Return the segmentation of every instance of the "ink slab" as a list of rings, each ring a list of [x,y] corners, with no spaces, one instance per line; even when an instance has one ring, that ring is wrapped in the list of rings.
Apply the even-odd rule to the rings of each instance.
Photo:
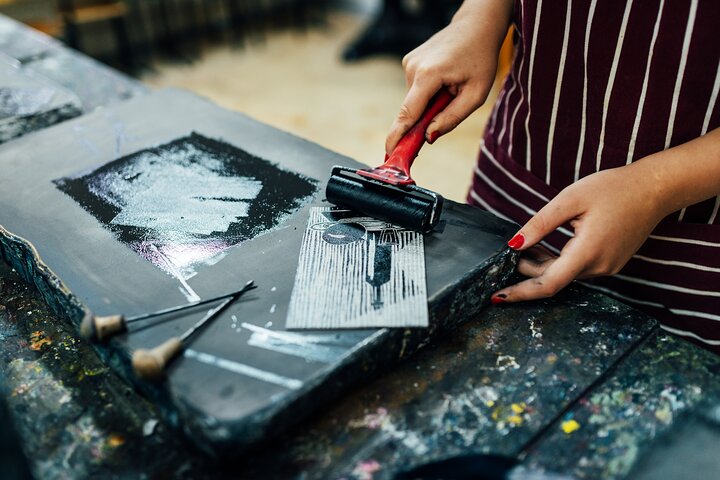
[[[1,256],[38,288],[49,305],[77,325],[88,310],[98,315],[117,314],[134,315],[184,303],[194,295],[205,298],[235,290],[251,279],[260,287],[237,302],[192,342],[184,357],[173,363],[164,382],[158,384],[136,379],[128,361],[134,349],[153,347],[170,337],[184,332],[204,311],[118,337],[97,349],[103,359],[156,403],[169,422],[182,429],[200,447],[214,455],[240,454],[244,448],[272,437],[336,397],[349,386],[368,379],[375,370],[408,355],[435,336],[475,316],[513,269],[515,257],[504,245],[517,226],[468,206],[446,202],[443,228],[425,238],[430,328],[415,329],[285,332],[284,325],[301,242],[310,206],[327,206],[322,193],[332,165],[360,165],[323,148],[233,112],[226,111],[190,93],[167,89],[77,118],[0,146],[0,226]],[[273,187],[272,177],[299,178],[311,189],[294,193],[290,202],[272,207],[284,209],[275,221],[195,263],[191,260],[181,272],[154,262],[97,209],[97,205],[62,191],[61,184],[73,179],[97,179],[111,170],[118,177],[128,165],[136,165],[155,155],[169,155],[177,142],[209,146],[212,153],[203,168],[222,171],[241,150],[248,162],[261,161],[269,169],[263,187]],[[122,211],[123,223],[152,230],[164,225],[158,216],[152,225],[139,226],[132,210]],[[190,201],[238,201],[253,209],[251,194],[243,199],[212,198],[192,192]],[[194,232],[195,238],[211,238],[214,233]],[[120,190],[132,182],[132,174],[119,183]],[[286,195],[281,182],[275,185],[277,196]],[[116,201],[118,191],[111,190],[106,200]],[[181,249],[176,259],[195,251]],[[179,188],[193,190],[193,186],[182,182]]]

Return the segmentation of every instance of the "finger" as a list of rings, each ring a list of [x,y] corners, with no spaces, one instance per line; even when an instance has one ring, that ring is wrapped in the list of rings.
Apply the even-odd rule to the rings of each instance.
[[[537,277],[542,275],[545,271],[556,259],[547,259],[542,261],[538,261],[534,259],[528,258],[521,258],[518,262],[517,267],[517,271],[521,274],[525,276],[532,277]]]
[[[516,250],[523,251],[535,245],[560,226],[574,218],[578,217],[582,213],[577,204],[561,192],[527,222],[508,243],[508,246]]]
[[[542,262],[546,260],[558,258],[557,254],[553,253],[542,244],[536,244],[536,245],[525,250],[522,254],[523,258],[529,258],[537,262]]]
[[[528,279],[517,284],[498,291],[492,298],[493,303],[508,302],[516,302],[551,297],[581,275],[585,269],[587,261],[578,249],[573,247],[569,242],[561,255],[547,267],[541,275]]]
[[[441,136],[451,131],[484,103],[486,96],[478,88],[463,88],[443,111],[436,115],[429,125],[426,131],[426,137],[430,145]]]
[[[386,153],[391,154],[397,144],[402,137],[419,119],[427,106],[429,101],[441,87],[439,80],[436,82],[415,82],[410,88],[404,100],[399,112],[392,125],[386,141]]]

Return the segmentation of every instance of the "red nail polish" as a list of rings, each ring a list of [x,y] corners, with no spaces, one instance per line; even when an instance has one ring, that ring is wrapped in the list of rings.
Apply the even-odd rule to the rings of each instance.
[[[507,296],[506,294],[498,294],[492,297],[491,298],[491,303],[494,305],[504,303]]]
[[[386,153],[384,159],[384,160],[386,163],[389,158],[389,154],[387,153]]]
[[[511,248],[515,250],[517,250],[522,247],[525,241],[525,237],[521,233],[517,233],[510,241],[509,240],[507,245]]]
[[[433,144],[437,139],[440,135],[438,131],[433,131],[435,132],[430,133],[428,141],[429,144]]]

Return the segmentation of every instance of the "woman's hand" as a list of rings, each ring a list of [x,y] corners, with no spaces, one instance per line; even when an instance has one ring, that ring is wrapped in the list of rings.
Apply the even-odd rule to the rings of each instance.
[[[501,290],[492,297],[492,303],[514,302],[548,297],[552,296],[574,280],[616,274],[640,247],[660,220],[668,214],[665,193],[659,189],[655,178],[637,164],[602,171],[588,176],[564,189],[532,218],[509,243],[511,247],[523,252],[517,271],[532,278]],[[569,240],[557,257],[538,244],[546,235],[568,222],[574,230],[575,236]]]
[[[440,136],[452,130],[485,102],[495,77],[498,53],[509,23],[513,3],[508,0],[466,0],[449,25],[406,56],[403,61],[408,89],[406,97],[386,139],[386,152],[390,154],[404,134],[417,122],[433,95],[444,85],[456,97],[444,111],[437,115],[426,130],[427,142],[432,143]]]
[[[531,278],[497,292],[492,298],[493,303],[512,302],[550,297],[574,280],[617,273],[640,247],[661,219],[680,209],[720,194],[720,127],[688,142],[654,154],[622,167],[601,171],[586,177],[564,189],[532,218],[509,242],[509,247],[525,252],[518,265],[518,270]],[[556,257],[537,244],[548,234],[568,221],[576,233]]]

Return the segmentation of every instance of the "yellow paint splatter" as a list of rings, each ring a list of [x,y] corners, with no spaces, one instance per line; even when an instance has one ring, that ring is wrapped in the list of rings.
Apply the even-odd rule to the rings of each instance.
[[[116,448],[124,444],[125,440],[123,436],[116,434],[114,434],[109,436],[107,440],[107,444],[109,447]]]
[[[515,425],[519,425],[522,424],[523,420],[519,415],[511,415],[513,416],[509,416],[507,420],[511,423]]]
[[[492,408],[495,404],[496,403],[492,400],[488,400],[487,402],[486,400],[486,406]]]
[[[500,413],[501,408],[497,408],[492,412],[491,417],[494,421],[497,421],[499,419]]]
[[[511,407],[512,411],[517,414],[524,412],[526,405],[525,403],[521,403],[519,404],[515,403],[511,405]]]
[[[33,331],[30,337],[30,349],[34,351],[40,351],[43,347],[52,343],[52,339],[50,337],[46,336],[45,332],[41,331]]]
[[[565,434],[570,434],[577,430],[581,428],[581,426],[578,422],[573,419],[574,420],[569,420],[562,422],[561,427]]]
[[[655,413],[655,417],[660,421],[666,424],[671,424],[673,417],[672,412],[668,406],[663,407],[665,408],[658,409]]]

